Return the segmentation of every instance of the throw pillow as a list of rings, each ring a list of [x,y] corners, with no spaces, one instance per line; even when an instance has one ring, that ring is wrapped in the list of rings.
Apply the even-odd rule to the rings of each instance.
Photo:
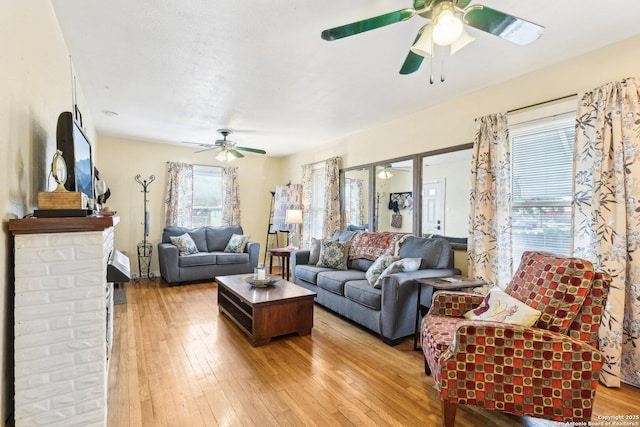
[[[366,272],[365,276],[371,286],[374,286],[379,276],[384,272],[386,268],[398,259],[390,254],[386,253],[381,256],[370,266]]]
[[[318,263],[316,265],[320,267],[325,267],[340,270],[347,270],[347,258],[349,245],[348,242],[342,242],[335,240],[322,240]]]
[[[396,261],[389,265],[380,275],[373,286],[375,288],[381,289],[382,285],[382,280],[386,277],[392,274],[402,272],[408,272],[415,271],[419,270],[421,264],[422,258],[404,258]]]
[[[507,294],[500,288],[494,286],[485,297],[482,303],[475,309],[465,313],[464,317],[471,320],[482,320],[521,325],[524,326],[532,326],[538,319],[541,315],[541,312],[521,302],[515,298]]]
[[[310,250],[308,265],[316,265],[319,261],[322,239],[311,238],[310,246],[309,250]]]
[[[250,236],[248,235],[233,234],[231,237],[224,250],[224,252],[231,253],[240,253],[244,252],[246,244],[249,240]]]
[[[187,233],[179,236],[171,236],[170,239],[171,243],[177,247],[178,247],[180,256],[194,254],[199,252],[197,247],[194,241],[191,236]]]

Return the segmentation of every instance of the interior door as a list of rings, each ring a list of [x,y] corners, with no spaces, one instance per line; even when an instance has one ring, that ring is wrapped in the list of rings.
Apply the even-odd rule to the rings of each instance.
[[[445,216],[444,204],[445,188],[445,180],[442,178],[423,182],[422,209],[422,229],[423,234],[445,234],[444,222]]]

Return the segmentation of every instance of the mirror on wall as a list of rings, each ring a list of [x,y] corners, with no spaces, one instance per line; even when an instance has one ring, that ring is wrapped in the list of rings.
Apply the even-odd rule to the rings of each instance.
[[[452,237],[467,237],[469,220],[470,169],[472,157],[472,148],[432,155],[426,155],[421,158],[422,177],[421,212],[421,235],[437,234]]]
[[[342,204],[342,219],[343,229],[348,230],[361,230],[370,231],[370,202],[370,167],[361,167],[355,169],[347,170],[342,173],[342,184],[341,188]]]
[[[413,158],[405,159],[377,165],[374,170],[375,191],[374,204],[374,216],[375,224],[374,229],[378,231],[388,231],[413,233],[414,196],[413,191],[414,187],[413,180]]]

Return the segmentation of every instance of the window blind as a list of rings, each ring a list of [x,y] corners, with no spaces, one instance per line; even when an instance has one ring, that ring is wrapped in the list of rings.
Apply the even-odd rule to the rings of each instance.
[[[510,127],[512,174],[512,241],[514,264],[518,263],[524,250],[542,250],[567,255],[571,252],[571,208],[573,167],[573,151],[575,112],[563,114],[531,121]]]

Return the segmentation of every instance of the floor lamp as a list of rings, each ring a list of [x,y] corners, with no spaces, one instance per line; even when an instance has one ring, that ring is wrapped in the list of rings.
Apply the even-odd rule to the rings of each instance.
[[[298,230],[299,225],[303,223],[302,210],[298,209],[287,209],[285,216],[285,224],[293,225],[292,229],[289,233],[289,238],[288,247],[299,247],[300,241],[299,237]]]

